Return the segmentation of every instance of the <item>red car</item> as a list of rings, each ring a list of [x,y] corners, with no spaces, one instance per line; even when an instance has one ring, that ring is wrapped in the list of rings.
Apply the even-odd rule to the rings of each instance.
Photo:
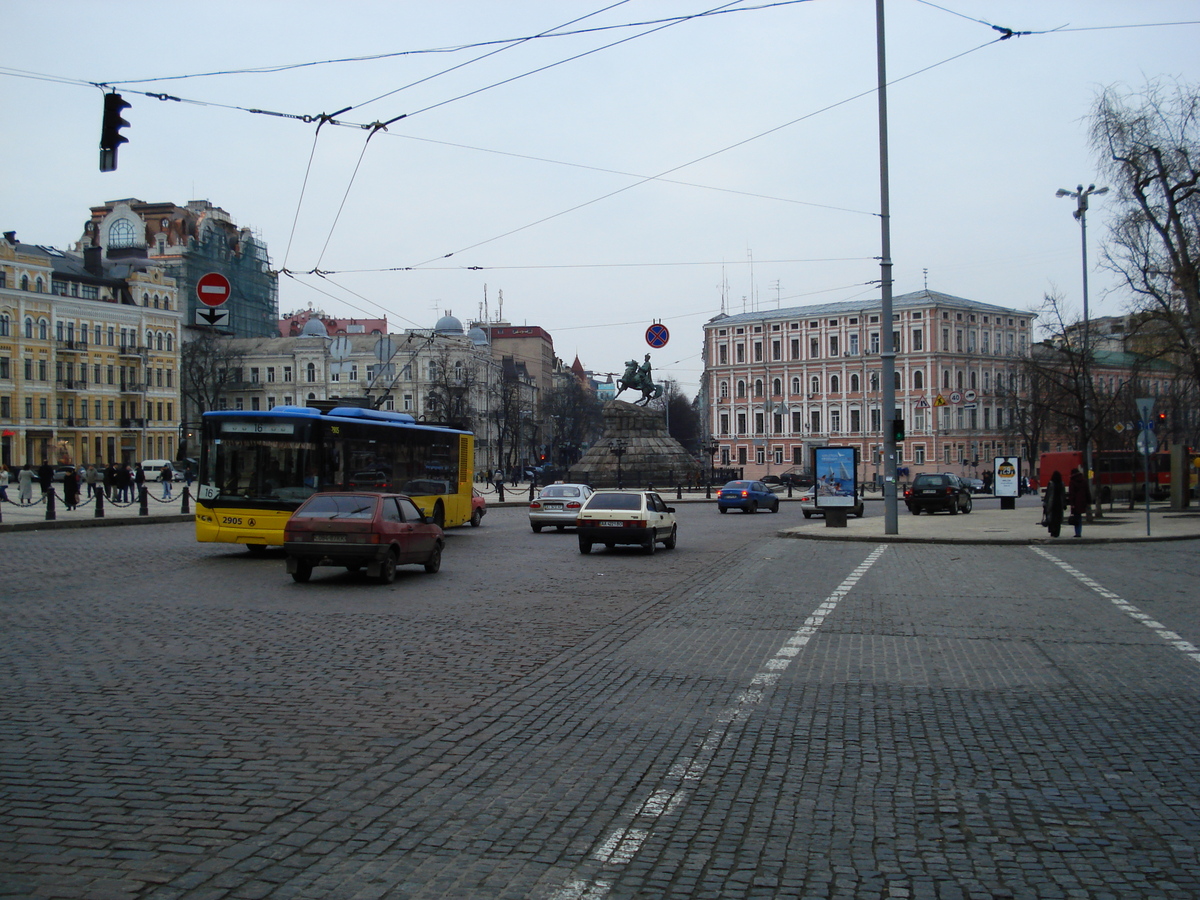
[[[486,500],[478,489],[473,489],[472,504],[472,511],[469,523],[472,527],[479,527],[483,517],[487,513]]]
[[[366,567],[368,575],[386,584],[394,581],[397,565],[420,564],[431,574],[440,569],[444,540],[442,529],[422,513],[408,495],[347,492],[325,492],[311,495],[292,515],[285,526],[284,547],[287,557],[287,570],[297,582],[309,582],[314,567],[322,565],[343,566],[352,572]]]

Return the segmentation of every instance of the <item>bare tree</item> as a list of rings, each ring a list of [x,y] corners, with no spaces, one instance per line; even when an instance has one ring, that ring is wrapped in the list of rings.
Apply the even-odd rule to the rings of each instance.
[[[1161,347],[1200,381],[1200,142],[1200,88],[1178,82],[1153,81],[1139,92],[1111,87],[1099,93],[1091,115],[1090,136],[1104,175],[1111,179],[1119,209],[1105,256],[1107,265],[1118,274],[1136,299],[1136,309],[1147,314],[1143,322],[1161,332]]]
[[[430,375],[426,397],[431,416],[470,430],[475,427],[479,412],[475,407],[475,401],[481,389],[482,375],[478,361],[468,354],[443,342],[434,345]]]
[[[242,382],[242,367],[247,353],[233,337],[206,330],[196,338],[183,344],[180,353],[180,379],[182,399],[189,414],[197,416],[219,407],[221,397],[234,385]]]
[[[576,377],[563,377],[543,397],[542,412],[546,422],[550,446],[549,461],[555,467],[566,468],[578,461],[585,447],[596,440],[603,430],[601,405],[595,393],[587,388]]]

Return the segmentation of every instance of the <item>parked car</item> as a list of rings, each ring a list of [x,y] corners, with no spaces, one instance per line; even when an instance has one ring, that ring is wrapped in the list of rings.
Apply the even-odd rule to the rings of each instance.
[[[590,553],[594,543],[603,543],[609,550],[618,544],[640,544],[649,555],[655,553],[657,544],[661,542],[666,549],[674,549],[677,541],[677,530],[675,509],[666,505],[657,492],[648,490],[601,490],[592,494],[579,512],[576,524],[579,549],[582,554]]]
[[[807,489],[815,484],[815,477],[811,474],[799,469],[791,469],[784,472],[779,476],[780,482],[784,485],[790,485],[794,488],[798,488]]]
[[[780,500],[763,481],[738,480],[729,482],[718,491],[717,504],[719,512],[723,514],[732,509],[739,509],[746,513],[753,513],[762,507],[773,513],[778,513]]]
[[[804,518],[808,519],[815,515],[824,516],[826,507],[818,506],[816,502],[816,488],[815,484],[799,496],[800,507]],[[861,518],[864,514],[864,504],[861,494],[855,492],[853,505],[847,508],[849,514]]]
[[[486,500],[478,489],[473,489],[472,496],[472,511],[469,523],[472,527],[479,527],[483,517],[487,511]]]
[[[589,485],[560,483],[543,487],[538,495],[529,505],[529,521],[533,532],[539,533],[543,527],[552,526],[561,532],[567,527],[574,527],[581,509],[593,492]]]
[[[386,472],[379,471],[362,471],[351,474],[348,485],[352,490],[375,490],[386,491],[390,486],[390,479]]]
[[[983,494],[987,493],[985,482],[981,479],[977,478],[963,478],[964,484],[965,482],[972,494]]]
[[[969,488],[960,477],[950,473],[939,474],[926,473],[915,476],[911,485],[905,492],[904,498],[906,505],[911,513],[916,515],[923,511],[931,513],[943,509],[953,515],[960,512],[969,514],[972,509],[972,496]]]
[[[311,495],[291,516],[285,526],[284,549],[287,554],[286,569],[297,582],[308,582],[315,566],[343,566],[352,572],[367,567],[367,575],[387,584],[395,580],[397,566],[411,564],[423,565],[427,573],[436,573],[440,567],[444,541],[443,530],[429,517],[423,516],[410,497],[400,494],[353,492],[322,492]]]

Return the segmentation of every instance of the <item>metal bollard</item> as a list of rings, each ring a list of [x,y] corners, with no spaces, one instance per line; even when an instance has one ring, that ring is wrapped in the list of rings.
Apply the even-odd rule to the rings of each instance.
[[[46,494],[46,506],[45,521],[56,521],[55,493],[52,486]]]
[[[788,481],[787,486],[787,496],[790,500],[793,496],[792,489],[792,483]]]
[[[105,516],[104,505],[105,495],[103,490],[97,489],[94,495],[95,499],[95,505],[94,518],[104,518]]]
[[[505,502],[504,486],[503,482],[499,482],[496,486],[497,487],[499,502]]]
[[[682,497],[682,485],[677,483],[676,494],[676,499],[681,501]]]
[[[139,489],[139,516],[149,516],[148,505],[148,490],[143,484]]]
[[[185,485],[182,492],[181,514],[190,514],[189,499],[190,488]]]

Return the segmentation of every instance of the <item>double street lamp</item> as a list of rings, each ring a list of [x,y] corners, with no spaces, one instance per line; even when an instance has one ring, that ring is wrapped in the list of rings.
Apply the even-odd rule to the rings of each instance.
[[[1077,200],[1077,207],[1073,214],[1080,223],[1081,231],[1082,264],[1083,316],[1082,336],[1083,354],[1081,363],[1083,420],[1082,430],[1085,476],[1091,489],[1093,466],[1091,432],[1091,404],[1090,400],[1092,388],[1089,371],[1089,364],[1091,353],[1089,328],[1090,328],[1086,225],[1086,213],[1089,207],[1088,198],[1093,195],[1101,195],[1108,192],[1108,187],[1098,188],[1093,184],[1085,188],[1080,184],[1075,191],[1060,188],[1056,192],[1056,197],[1070,197]],[[1089,507],[1089,522],[1092,511]]]

